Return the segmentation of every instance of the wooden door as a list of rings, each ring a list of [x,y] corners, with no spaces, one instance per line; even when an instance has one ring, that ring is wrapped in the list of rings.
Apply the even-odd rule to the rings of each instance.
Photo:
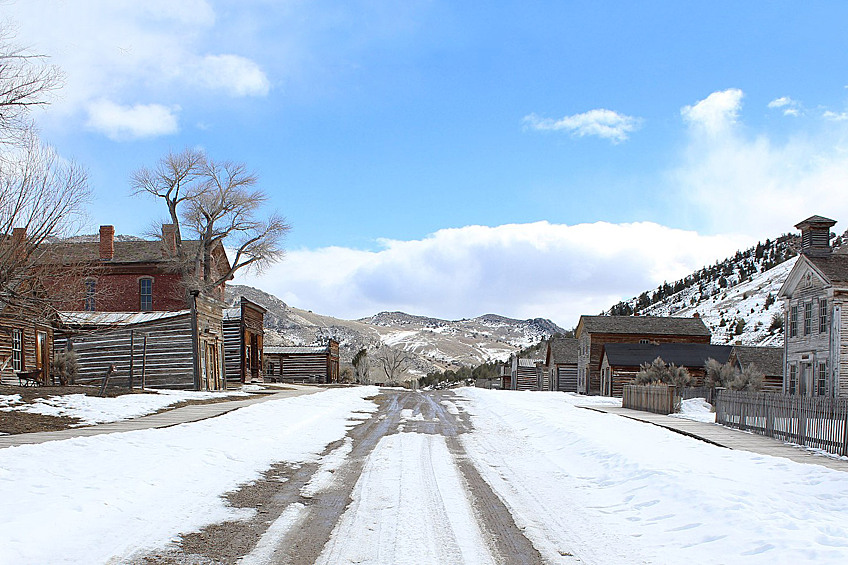
[[[36,352],[35,350],[36,369],[41,371],[40,381],[45,384],[48,384],[49,374],[49,357],[48,350],[47,333],[42,331],[37,331],[36,334]]]

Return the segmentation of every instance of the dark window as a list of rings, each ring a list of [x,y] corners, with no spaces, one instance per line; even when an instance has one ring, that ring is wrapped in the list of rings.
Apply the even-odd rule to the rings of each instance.
[[[811,335],[812,319],[812,302],[808,302],[804,304],[804,335]]]
[[[639,342],[641,344],[648,344],[650,343],[648,339],[640,339]]]
[[[85,311],[95,311],[95,306],[96,280],[90,279],[85,281],[85,300],[84,307]]]
[[[23,371],[23,346],[22,331],[19,329],[12,329],[12,367],[14,371]]]
[[[798,309],[797,305],[793,305],[790,307],[789,326],[789,337],[796,337],[797,335]]]
[[[828,329],[827,303],[827,299],[820,299],[819,304],[819,333],[826,333]]]
[[[139,292],[140,302],[139,307],[141,311],[147,311],[152,310],[152,286],[153,280],[150,278],[143,278],[139,280]]]
[[[789,373],[788,394],[796,394],[797,376],[797,365],[793,364],[789,364]]]
[[[818,364],[818,373],[817,394],[821,396],[826,395],[827,379],[827,367],[826,363],[822,362]]]

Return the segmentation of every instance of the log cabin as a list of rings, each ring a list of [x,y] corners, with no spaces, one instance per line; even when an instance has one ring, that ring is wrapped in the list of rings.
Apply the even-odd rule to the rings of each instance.
[[[325,384],[336,383],[339,379],[339,345],[337,341],[330,339],[327,345],[311,346],[265,346],[264,351],[264,357],[267,368],[265,375],[268,380],[283,382],[296,382]]]
[[[711,332],[699,317],[685,318],[673,317],[623,316],[584,316],[580,318],[574,335],[578,341],[578,392],[586,394],[601,394],[600,366],[602,361],[601,356],[605,343],[696,343],[709,344],[711,340]]]
[[[578,368],[578,339],[568,337],[552,337],[547,344],[545,362],[545,369],[550,379],[551,390],[566,392],[578,392],[577,376]]]
[[[226,378],[228,385],[237,387],[244,383],[257,382],[263,382],[263,360],[264,320],[265,308],[241,296],[238,306],[224,309],[223,314],[223,322]]]
[[[622,397],[623,386],[631,382],[644,364],[649,364],[659,357],[664,363],[686,368],[694,380],[692,386],[703,386],[706,361],[711,358],[723,364],[728,362],[733,347],[725,345],[714,345],[699,343],[608,343],[603,345],[600,365],[601,383],[601,394],[605,396]]]
[[[46,385],[52,382],[50,372],[50,361],[53,357],[54,345],[54,324],[47,320],[42,320],[40,316],[34,316],[24,310],[0,303],[0,384],[9,385],[18,385],[28,381],[22,381],[20,375],[28,373],[30,382]]]
[[[836,221],[820,216],[812,216],[794,226],[801,231],[801,247],[799,256],[778,293],[784,304],[783,391],[790,394],[848,397],[848,250],[844,247],[836,251],[830,246],[831,230]]]
[[[543,360],[539,359],[523,358],[513,355],[510,360],[510,386],[511,390],[530,390],[534,391],[547,390],[544,386],[544,377],[542,374]]]

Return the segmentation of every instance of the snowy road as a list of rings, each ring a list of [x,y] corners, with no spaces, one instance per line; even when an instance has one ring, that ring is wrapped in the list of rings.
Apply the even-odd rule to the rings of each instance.
[[[719,448],[657,427],[581,408],[578,404],[610,401],[555,393],[516,393],[473,389],[422,393],[364,387],[340,389],[248,407],[218,418],[171,428],[62,441],[0,450],[0,563],[55,563],[402,564],[586,563],[591,564],[842,564],[848,562],[848,473],[772,457]]]

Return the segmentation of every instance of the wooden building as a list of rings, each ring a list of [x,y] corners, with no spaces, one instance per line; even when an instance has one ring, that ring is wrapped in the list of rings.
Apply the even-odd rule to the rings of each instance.
[[[604,345],[610,343],[695,343],[710,344],[711,332],[699,317],[686,318],[633,316],[584,316],[580,318],[574,335],[578,341],[578,392],[589,394],[600,394],[601,390],[600,370]]]
[[[830,229],[837,222],[820,216],[813,216],[795,225],[802,233],[800,254],[778,294],[784,303],[784,346],[783,391],[792,394],[848,397],[848,254],[842,250],[834,252],[830,245],[831,234]]]
[[[29,374],[29,378],[43,384],[51,383],[50,368],[50,361],[53,357],[54,345],[54,330],[51,324],[44,321],[36,321],[36,317],[30,316],[13,307],[0,304],[0,384],[17,385],[21,383],[20,374]]]
[[[559,337],[548,339],[545,361],[545,369],[549,376],[551,390],[566,392],[578,392],[577,376],[578,368],[578,343],[577,338]]]
[[[733,346],[715,345],[699,343],[661,343],[657,344],[629,343],[608,343],[603,346],[600,365],[601,383],[601,394],[605,396],[621,397],[624,385],[631,382],[644,364],[649,364],[659,357],[666,363],[686,368],[694,379],[693,386],[703,386],[706,361],[711,358],[723,364],[728,362]]]
[[[197,297],[194,323],[191,309],[173,311],[145,312],[60,312],[61,329],[57,330],[55,348],[59,350],[69,347],[69,341],[78,356],[78,383],[99,383],[111,365],[115,365],[115,371],[109,382],[116,386],[129,386],[131,380],[134,387],[140,387],[143,379],[146,387],[155,388],[197,390],[221,390],[226,387],[223,364],[224,350],[221,304],[215,300]]]
[[[547,390],[546,386],[546,380],[543,374],[543,361],[539,359],[520,358],[514,354],[510,360],[510,386],[511,390],[530,390],[534,391]]]
[[[228,385],[233,386],[251,382],[263,382],[263,359],[264,319],[265,309],[259,305],[241,296],[239,305],[235,307],[224,309],[223,314],[224,347],[225,355],[225,372]]]
[[[265,377],[273,381],[315,383],[326,384],[339,382],[339,343],[330,339],[327,345],[317,346],[265,346],[264,351],[264,356],[267,367]]]
[[[763,392],[781,392],[783,388],[783,358],[784,352],[782,347],[743,346],[734,344],[730,357],[729,362],[740,371],[752,365],[764,373],[763,386]]]

